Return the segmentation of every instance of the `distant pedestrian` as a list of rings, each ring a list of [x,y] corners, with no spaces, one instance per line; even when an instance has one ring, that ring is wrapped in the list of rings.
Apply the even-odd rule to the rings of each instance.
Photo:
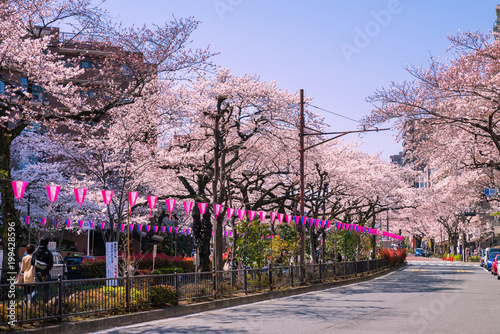
[[[66,265],[71,256],[71,254],[69,251],[66,256],[64,258],[64,262]]]
[[[53,266],[53,257],[52,253],[48,249],[49,238],[43,237],[40,240],[39,245],[37,249],[34,253],[31,260],[31,264],[34,268],[35,274],[35,278],[37,282],[47,282],[50,278],[50,271]],[[41,289],[43,293],[43,299],[44,303],[48,303],[48,285],[43,285]],[[33,300],[35,300],[38,294],[40,289],[35,289]]]
[[[31,263],[32,256],[35,250],[35,246],[31,244],[26,247],[26,255],[22,259],[21,272],[23,275],[23,283],[34,283],[35,279],[34,274],[34,268]],[[27,285],[23,287],[24,291],[24,300],[25,305],[29,305],[31,300],[31,295],[34,289],[34,285]]]

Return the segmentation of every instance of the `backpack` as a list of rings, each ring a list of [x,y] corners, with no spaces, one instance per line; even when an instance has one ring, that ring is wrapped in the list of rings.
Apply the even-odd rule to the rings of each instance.
[[[49,265],[50,261],[50,257],[52,257],[52,253],[50,251],[46,250],[45,250],[41,252],[37,250],[34,255],[35,255],[35,263],[34,268],[35,266],[36,271],[43,271],[47,269]]]

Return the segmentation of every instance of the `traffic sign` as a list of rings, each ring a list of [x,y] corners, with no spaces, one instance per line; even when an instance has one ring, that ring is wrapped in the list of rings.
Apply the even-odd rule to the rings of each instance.
[[[484,188],[484,192],[485,196],[497,196],[497,189],[495,188]]]

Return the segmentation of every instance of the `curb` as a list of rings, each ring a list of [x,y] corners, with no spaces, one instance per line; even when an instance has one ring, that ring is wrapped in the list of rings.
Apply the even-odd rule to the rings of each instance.
[[[312,292],[367,281],[387,274],[400,269],[406,265],[400,265],[360,277],[351,278],[340,281],[329,282],[266,292],[249,295],[187,305],[177,306],[154,310],[129,313],[127,314],[83,321],[71,323],[66,323],[38,328],[11,332],[13,333],[26,334],[64,334],[87,333],[146,322],[189,315],[208,311],[221,309],[263,301]]]

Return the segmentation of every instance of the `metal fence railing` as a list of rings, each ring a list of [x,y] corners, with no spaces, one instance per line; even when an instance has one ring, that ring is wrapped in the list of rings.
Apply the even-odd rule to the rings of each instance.
[[[180,301],[188,301],[204,298],[286,288],[300,285],[319,283],[328,280],[348,277],[385,268],[385,259],[343,262],[297,266],[283,266],[267,268],[249,268],[215,272],[177,273],[173,274],[73,280],[63,280],[61,274],[58,280],[23,284],[0,284],[0,326],[10,323],[24,323],[52,319],[61,320],[69,316],[131,309],[142,306],[176,304]]]

